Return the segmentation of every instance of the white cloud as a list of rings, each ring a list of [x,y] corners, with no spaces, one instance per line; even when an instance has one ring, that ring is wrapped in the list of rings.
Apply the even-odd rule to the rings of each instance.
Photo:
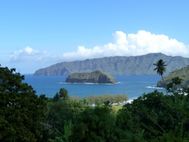
[[[23,50],[19,51],[22,52],[24,52],[29,55],[39,52],[35,50],[28,46],[29,47],[27,47]]]
[[[66,60],[71,60],[82,59],[93,58],[111,56],[131,56],[142,55],[150,53],[159,53],[159,52],[163,53],[167,55],[176,56],[180,56],[189,57],[189,47],[188,47],[183,43],[175,39],[174,39],[162,34],[153,34],[153,33],[142,30],[141,30],[136,33],[132,34],[127,34],[121,31],[117,31],[113,34],[114,38],[114,41],[100,46],[96,46],[91,48],[88,48],[84,46],[79,46],[76,51],[64,53],[62,57]]]
[[[48,53],[49,52],[37,50],[28,46],[24,48],[13,52],[9,55],[10,59],[8,65],[11,67],[15,67],[19,72],[24,73],[32,73],[36,70],[40,68],[48,66],[55,63],[60,62],[60,56],[55,55],[55,56]]]
[[[13,51],[15,52],[11,53],[10,58],[11,61],[16,62],[24,62],[29,60],[34,61],[39,61],[46,57],[47,56],[47,52],[46,51],[42,51],[36,50],[28,46],[23,49],[17,50],[19,51]]]

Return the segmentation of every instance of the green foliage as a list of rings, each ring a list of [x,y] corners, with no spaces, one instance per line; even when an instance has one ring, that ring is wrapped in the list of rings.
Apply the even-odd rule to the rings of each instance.
[[[167,85],[166,83],[166,88],[168,92],[175,92],[175,94],[178,90],[178,87],[179,89],[182,82],[182,79],[178,77],[175,77],[171,79],[171,83],[170,81]]]
[[[72,99],[70,98],[65,100],[61,99],[57,101],[50,101],[48,108],[49,108],[48,112],[47,123],[50,127],[49,128],[48,139],[49,142],[80,142],[84,141],[91,142],[99,141],[106,142],[107,141],[116,142],[163,142],[161,141],[170,142],[174,141],[177,142],[183,141],[184,142],[189,140],[189,96],[173,92],[173,95],[165,95],[162,93],[156,91],[148,94],[145,94],[132,102],[131,104],[127,104],[120,109],[116,114],[109,105],[109,101],[106,105],[99,105],[95,107],[91,107],[89,103],[85,103],[78,99]],[[85,97],[85,102],[89,102]]]
[[[174,78],[174,81],[177,85],[177,83],[179,84],[178,87],[187,88],[189,88],[189,66],[186,66],[186,67],[178,69],[170,73],[165,77],[163,82],[159,82],[160,85],[164,86],[169,83],[173,81]],[[179,81],[178,79],[179,77]]]
[[[72,124],[77,118],[81,111],[83,111],[84,107],[79,101],[71,100],[73,99],[69,99],[63,100],[61,99],[57,101],[53,101],[48,105],[49,111],[48,109],[47,124],[50,126],[49,131],[49,139],[53,139],[57,138],[65,141],[68,141],[69,135],[71,134]]]
[[[32,87],[27,84],[22,82],[24,78],[24,76],[22,76],[13,69],[9,69],[6,67],[0,67],[0,141],[7,142],[11,141],[28,142],[42,141],[43,137],[43,127],[42,123],[44,119],[45,115],[46,105],[46,99],[44,96],[36,97],[35,92],[32,88]]]
[[[187,96],[175,94],[170,96],[166,96],[159,92],[156,91],[151,93],[138,98],[138,99],[134,100],[132,104],[126,104],[123,109],[118,112],[117,119],[117,124],[120,129],[120,138],[123,139],[137,138],[139,134],[146,141],[154,141],[155,138],[157,142],[166,141],[182,141],[188,138],[188,133],[189,129],[188,125],[189,121],[189,97]]]
[[[178,77],[174,77],[173,79],[172,77],[172,82],[174,85],[178,85],[182,83],[182,79]]]
[[[54,101],[58,101],[59,99],[63,99],[64,100],[68,99],[68,93],[66,89],[65,88],[61,88],[58,93],[57,92],[53,99]]]
[[[3,68],[1,66],[0,71],[0,141],[7,142],[57,142],[110,142],[108,141],[115,142],[189,142],[189,94],[189,89],[184,89],[180,92],[176,91],[172,91],[171,95],[164,95],[163,93],[155,91],[151,93],[143,95],[135,100],[130,104],[126,104],[116,112],[112,109],[111,104],[121,102],[127,100],[127,96],[108,96],[90,97],[82,99],[83,100],[69,97],[67,91],[63,88],[57,93],[53,99],[46,99],[45,96],[36,96],[34,91],[31,86],[23,82],[24,77],[22,76],[13,69]],[[177,78],[173,78],[169,88],[173,90],[173,88],[181,83],[181,79]],[[99,104],[95,107],[90,106],[92,103]]]
[[[98,105],[107,104],[107,103],[109,104],[116,103],[120,103],[128,100],[128,97],[125,95],[102,95],[100,96],[91,96],[84,98],[85,102],[89,104],[94,104]]]
[[[85,142],[83,141],[90,142],[97,142],[95,141],[103,142],[116,141],[117,139],[116,135],[114,133],[116,128],[115,121],[115,117],[112,111],[109,107],[98,107],[100,106],[93,108],[86,108],[80,115],[77,120],[74,124],[73,131],[71,138],[71,141],[78,142]]]

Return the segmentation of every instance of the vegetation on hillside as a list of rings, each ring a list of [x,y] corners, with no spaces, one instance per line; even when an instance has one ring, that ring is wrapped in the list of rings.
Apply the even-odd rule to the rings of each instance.
[[[85,142],[161,142],[189,142],[189,91],[186,89],[179,92],[173,89],[169,89],[169,95],[156,91],[144,95],[136,99],[131,104],[126,104],[115,113],[113,110],[112,106],[113,100],[108,100],[103,98],[99,105],[93,106],[89,105],[89,98],[81,100],[71,98],[68,91],[63,88],[52,98],[45,98],[45,96],[37,96],[31,86],[23,82],[24,77],[22,76],[13,69],[11,69],[0,67],[0,141],[7,142]],[[175,83],[179,83],[177,79]]]
[[[66,78],[66,82],[75,83],[108,83],[113,84],[117,82],[113,79],[113,77],[109,75],[108,74],[98,70],[91,72],[82,72],[72,73]]]
[[[164,79],[164,81],[162,81],[158,82],[158,86],[163,86],[165,87],[167,85],[173,80],[180,78],[181,83],[179,83],[178,87],[187,88],[189,87],[189,66],[182,68],[174,71],[167,75]]]
[[[128,99],[129,98],[125,95],[103,95],[99,96],[89,96],[82,99],[81,101],[83,101],[88,104],[91,105],[95,104],[96,105],[102,105],[100,104],[108,103],[112,105],[112,104],[115,105],[121,104],[126,102]]]

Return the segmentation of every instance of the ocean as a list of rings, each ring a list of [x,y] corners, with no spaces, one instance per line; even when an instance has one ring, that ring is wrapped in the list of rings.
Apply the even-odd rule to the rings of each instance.
[[[123,95],[127,95],[129,99],[133,99],[146,93],[154,91],[156,89],[160,91],[164,90],[161,88],[156,87],[156,84],[159,79],[160,81],[160,77],[156,75],[139,75],[123,76],[119,76],[115,77],[118,83],[114,84],[74,84],[66,83],[65,80],[66,78],[62,76],[43,76],[25,75],[25,82],[29,84],[33,87],[37,94],[38,95],[44,94],[48,97],[52,97],[58,92],[60,88],[64,88],[67,89],[70,96],[84,97],[88,96],[107,95],[117,95],[115,94]]]

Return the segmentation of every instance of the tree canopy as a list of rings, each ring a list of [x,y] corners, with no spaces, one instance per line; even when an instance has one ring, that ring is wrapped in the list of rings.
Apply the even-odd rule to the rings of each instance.
[[[33,142],[44,139],[43,138],[43,125],[42,123],[44,119],[46,107],[46,98],[43,96],[38,97],[35,93],[31,86],[25,83],[23,83],[24,76],[20,75],[20,73],[17,73],[15,69],[10,69],[6,67],[0,67],[0,141],[6,142],[11,141],[29,142]]]
[[[173,93],[164,95],[162,92],[155,91],[147,94],[144,94],[136,99],[132,103],[128,103],[123,106],[116,112],[112,110],[112,103],[104,103],[104,101],[98,102],[103,104],[95,106],[91,106],[90,103],[86,103],[86,98],[83,100],[72,99],[68,94],[67,90],[63,88],[56,94],[54,98],[45,98],[45,96],[37,96],[31,86],[23,82],[25,78],[14,70],[16,69],[11,69],[4,67],[0,67],[0,141],[7,142],[81,142],[85,141],[90,142],[110,142],[188,142],[189,138],[189,90],[184,90],[181,92],[174,91],[174,89],[170,89]],[[174,78],[172,81],[172,86],[169,86],[170,88],[181,83],[180,78]],[[108,96],[108,101],[113,102],[112,97]],[[125,101],[126,97],[119,97],[117,101],[123,98]],[[106,95],[105,100],[107,100]]]

